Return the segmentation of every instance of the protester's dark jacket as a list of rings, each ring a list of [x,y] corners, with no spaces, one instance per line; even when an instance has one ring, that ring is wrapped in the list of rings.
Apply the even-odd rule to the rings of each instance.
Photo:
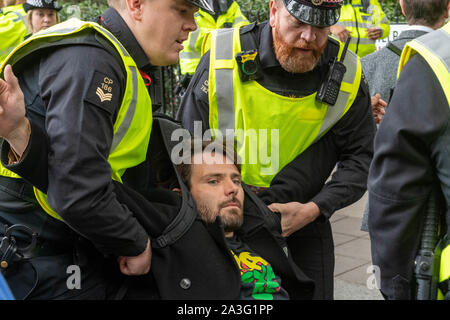
[[[182,198],[167,188],[170,184],[161,187],[166,181],[173,181],[175,171],[170,160],[169,131],[179,128],[172,120],[156,117],[153,128],[146,162],[134,168],[128,170],[124,177],[124,185],[114,182],[114,192],[119,202],[127,207],[144,227],[153,242],[151,274],[156,283],[159,296],[164,299],[238,299],[240,287],[240,272],[225,242],[223,228],[219,218],[214,224],[205,224],[196,213],[195,204],[185,186],[178,179],[178,184],[183,187]],[[280,220],[252,193],[244,185],[245,191],[244,223],[237,233],[246,244],[270,263],[276,273],[282,280],[282,285],[288,292],[291,299],[312,299],[314,284],[295,264],[289,255],[284,238],[280,236],[281,231]],[[44,154],[49,146],[42,132],[32,124],[32,135],[25,155],[20,163],[8,167],[45,191],[47,184],[47,177],[40,171],[33,171],[29,168],[46,161]],[[165,231],[173,229],[181,211],[184,215],[184,223],[189,225],[179,238],[174,238],[172,244],[160,240]],[[4,152],[9,151],[5,143]],[[164,131],[169,138],[164,138]]]
[[[427,200],[434,186],[441,190],[444,196],[444,212],[448,226],[450,221],[450,177],[449,173],[450,163],[450,109],[442,88],[432,70],[420,55],[415,55],[404,67],[399,78],[392,98],[375,139],[375,154],[370,168],[368,184],[369,194],[369,216],[368,220],[371,243],[372,260],[374,265],[380,267],[381,291],[389,299],[411,299],[414,286],[413,274],[415,258],[424,224],[424,216]]]

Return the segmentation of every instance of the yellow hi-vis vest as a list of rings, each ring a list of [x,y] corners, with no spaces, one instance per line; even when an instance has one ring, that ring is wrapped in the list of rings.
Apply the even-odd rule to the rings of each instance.
[[[10,6],[3,8],[0,14],[0,62],[1,63],[12,50],[23,41],[27,33],[27,30],[25,22],[26,13],[22,5]]]
[[[409,59],[417,53],[421,55],[431,68],[436,76],[450,105],[450,52],[448,44],[450,43],[450,23],[447,23],[443,28],[439,29],[406,43],[400,59],[398,72],[398,76],[400,75],[401,71]],[[450,245],[447,245],[443,250],[441,254],[441,260],[439,282],[450,281]],[[442,292],[438,291],[438,299],[443,299]]]
[[[362,57],[375,51],[376,50],[375,41],[370,39],[366,30],[371,27],[378,27],[382,29],[382,34],[381,38],[385,38],[389,35],[390,29],[389,23],[381,6],[377,0],[370,0],[370,5],[367,13],[363,11],[363,7],[362,0],[352,0],[350,4],[344,4],[341,8],[340,20],[335,24],[337,25],[345,27],[350,33],[351,40],[348,48],[359,55],[358,56]]]
[[[144,82],[134,61],[130,55],[120,42],[107,30],[95,23],[81,21],[77,19],[72,19],[37,33],[25,41],[10,54],[0,67],[0,76],[7,64],[14,65],[27,55],[48,44],[71,37],[79,37],[81,32],[88,30],[96,33],[112,44],[119,54],[127,74],[124,96],[113,128],[114,134],[108,159],[111,169],[112,179],[121,182],[121,177],[127,169],[135,166],[145,161],[152,125],[152,115],[151,100]],[[52,210],[44,193],[35,188],[35,196],[41,206],[47,213],[56,218],[62,220],[57,213]],[[19,177],[2,166],[0,174],[9,177]]]
[[[344,62],[347,69],[340,90],[336,104],[332,106],[316,101],[316,93],[300,98],[294,98],[279,95],[263,87],[255,81],[241,82],[235,58],[236,54],[242,51],[239,28],[222,29],[211,32],[210,53],[209,92],[209,124],[213,137],[235,135],[237,152],[242,163],[241,172],[244,182],[250,185],[260,187],[269,187],[274,176],[286,165],[305,150],[309,146],[320,139],[350,108],[356,97],[361,82],[361,64],[358,57],[352,51],[347,51]],[[339,59],[344,46],[340,44]]]
[[[194,74],[201,57],[202,43],[207,33],[212,30],[223,28],[226,24],[230,24],[233,27],[239,27],[250,23],[244,15],[243,15],[237,2],[233,2],[228,9],[226,13],[219,16],[216,20],[208,13],[199,9],[195,16],[195,20],[197,24],[198,28],[189,34],[189,38],[183,43],[184,49],[180,53],[180,69],[182,74]]]

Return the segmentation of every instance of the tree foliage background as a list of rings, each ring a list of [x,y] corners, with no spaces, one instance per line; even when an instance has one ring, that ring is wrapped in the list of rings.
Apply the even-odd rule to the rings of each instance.
[[[86,20],[90,20],[99,15],[107,8],[107,0],[58,0],[64,9],[60,12],[63,20],[74,16]],[[258,22],[266,20],[268,17],[268,8],[269,0],[236,0],[239,4],[243,12],[251,22],[257,21]],[[398,4],[398,0],[378,0],[383,7],[386,14],[391,22],[404,22],[404,18],[401,12]]]

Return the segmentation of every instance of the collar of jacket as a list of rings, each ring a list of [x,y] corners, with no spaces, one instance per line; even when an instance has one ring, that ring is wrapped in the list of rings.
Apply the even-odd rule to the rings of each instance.
[[[145,53],[140,45],[123,19],[120,15],[116,10],[112,8],[108,8],[101,16],[102,19],[101,24],[111,32],[120,42],[127,50],[135,62],[138,68],[142,70],[147,70],[151,65]]]

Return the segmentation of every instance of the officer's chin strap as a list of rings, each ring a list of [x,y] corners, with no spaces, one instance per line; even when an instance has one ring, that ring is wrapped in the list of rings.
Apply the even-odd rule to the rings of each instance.
[[[24,225],[16,224],[10,227],[5,226],[6,231],[4,236],[0,242],[0,270],[2,274],[6,272],[7,268],[14,262],[22,259],[27,257],[36,246],[38,233],[36,233],[30,228]],[[14,236],[12,236],[13,231],[21,231],[25,233],[30,236],[31,240],[29,245],[24,247],[19,247]]]

